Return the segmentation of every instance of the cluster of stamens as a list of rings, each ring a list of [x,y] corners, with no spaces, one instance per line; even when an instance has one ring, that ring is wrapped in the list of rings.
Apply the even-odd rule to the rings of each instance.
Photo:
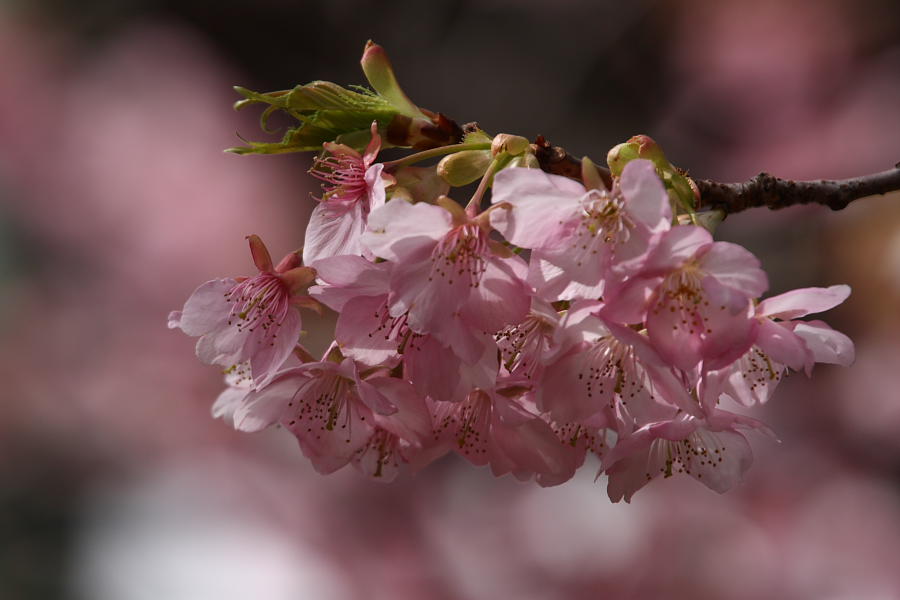
[[[309,172],[314,177],[324,182],[325,195],[322,200],[340,200],[345,201],[356,200],[365,194],[367,188],[365,178],[366,169],[362,159],[348,154],[339,154],[318,158]]]
[[[706,326],[706,320],[701,313],[711,307],[702,289],[701,282],[704,275],[694,264],[688,264],[668,275],[661,285],[658,300],[650,309],[655,315],[666,310],[672,313],[678,313],[680,317],[680,326],[693,335],[709,334],[713,331]],[[678,323],[672,325],[673,330],[680,328]],[[721,311],[726,308],[721,306]]]
[[[298,389],[293,398],[288,404],[288,408],[294,410],[293,418],[287,423],[288,427],[297,430],[304,435],[314,435],[317,441],[326,433],[339,429],[346,435],[345,443],[351,443],[351,399],[353,382],[336,374],[326,373],[313,379]]]
[[[582,202],[580,220],[578,230],[572,242],[572,248],[582,254],[596,255],[599,251],[599,244],[610,245],[610,251],[614,253],[616,245],[623,243],[629,239],[634,224],[623,209],[624,199],[620,193],[613,193],[592,191]],[[582,260],[590,260],[586,255]]]
[[[489,433],[492,405],[490,399],[482,392],[478,391],[469,395],[464,401],[457,403],[441,403],[435,416],[434,439],[438,440],[448,433],[452,435],[459,451],[467,455],[478,455],[487,453],[487,444]]]
[[[475,223],[467,223],[453,228],[440,240],[432,252],[431,258],[432,266],[428,280],[432,281],[435,277],[447,280],[452,286],[459,277],[470,288],[478,287],[486,267],[484,256],[489,252],[488,235]]]
[[[682,440],[673,441],[660,438],[651,442],[648,465],[651,470],[646,473],[647,480],[652,479],[655,470],[667,478],[676,473],[683,473],[702,478],[702,467],[716,468],[723,462],[726,449],[715,435],[702,429],[698,429]]]
[[[283,321],[290,307],[288,290],[280,278],[273,274],[264,272],[238,283],[225,294],[226,301],[233,304],[228,319],[228,324],[236,326],[239,332],[253,332],[260,326],[269,338],[274,338],[278,327]]]
[[[553,326],[544,319],[532,312],[520,324],[503,329],[494,336],[497,341],[503,363],[507,370],[511,372],[516,371],[531,379],[540,361],[541,354],[550,347]]]

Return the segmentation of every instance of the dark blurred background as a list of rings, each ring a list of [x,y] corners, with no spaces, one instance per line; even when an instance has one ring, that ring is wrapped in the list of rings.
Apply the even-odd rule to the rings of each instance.
[[[0,432],[0,598],[101,600],[356,599],[886,599],[900,595],[900,194],[860,201],[839,214],[817,207],[735,214],[720,229],[718,238],[743,243],[761,257],[776,294],[795,287],[850,283],[851,300],[825,318],[857,342],[858,361],[850,370],[819,366],[812,381],[798,374],[785,381],[771,404],[753,413],[771,423],[784,442],[753,439],[757,459],[744,485],[721,497],[690,480],[659,481],[638,493],[632,505],[611,505],[590,464],[573,481],[552,490],[501,479],[449,457],[419,475],[387,485],[369,483],[350,470],[325,478],[314,474],[287,433],[238,434],[208,415],[222,378],[193,358],[193,340],[165,328],[165,318],[201,281],[251,270],[243,236],[257,232],[279,256],[300,245],[314,190],[306,156],[240,157],[221,153],[241,135],[260,140],[255,114],[233,113],[233,84],[270,91],[317,79],[363,84],[357,60],[368,37],[388,48],[403,86],[414,101],[462,122],[477,120],[487,131],[537,135],[602,162],[609,147],[639,132],[656,137],[673,162],[699,177],[735,181],[764,170],[793,178],[847,177],[887,169],[900,159],[900,6],[893,0],[545,1],[505,0],[215,2],[200,0],[8,0],[0,5]],[[313,340],[329,328],[310,324]]]

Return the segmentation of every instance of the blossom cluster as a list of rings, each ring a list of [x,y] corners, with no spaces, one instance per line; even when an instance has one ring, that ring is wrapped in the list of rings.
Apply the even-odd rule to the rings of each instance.
[[[257,275],[213,280],[200,286],[168,323],[197,338],[197,357],[225,368],[227,388],[214,404],[213,415],[227,417],[243,432],[279,425],[292,433],[318,473],[330,473],[349,464],[375,479],[390,480],[402,469],[416,471],[449,452],[475,464],[547,487],[568,481],[591,453],[598,455],[612,501],[627,500],[651,479],[683,473],[722,493],[739,481],[752,461],[748,432],[775,435],[761,422],[743,414],[743,408],[767,402],[782,378],[790,371],[810,372],[815,362],[848,365],[853,359],[853,342],[821,321],[802,318],[837,306],[850,295],[848,286],[800,289],[759,301],[769,284],[757,258],[740,245],[717,241],[693,219],[684,219],[651,160],[629,159],[609,188],[585,169],[583,182],[498,160],[507,148],[494,146],[495,161],[465,209],[422,173],[378,162],[381,140],[375,123],[365,151],[328,142],[310,173],[323,181],[324,192],[306,230],[304,250],[289,254],[276,266],[259,237],[248,237]],[[337,312],[333,343],[318,360],[302,345],[301,309],[326,310]],[[482,196],[491,184],[490,205],[482,209]]]

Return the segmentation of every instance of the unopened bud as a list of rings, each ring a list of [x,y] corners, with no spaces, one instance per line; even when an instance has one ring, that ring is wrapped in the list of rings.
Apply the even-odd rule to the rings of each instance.
[[[448,155],[437,164],[437,174],[451,186],[456,187],[464,186],[477,180],[485,174],[492,160],[491,152],[484,150],[465,150]]]
[[[530,152],[526,152],[518,156],[513,157],[505,167],[506,168],[513,167],[539,169],[540,167],[540,163],[534,154]]]
[[[398,83],[390,61],[383,47],[369,40],[366,45],[361,60],[361,65],[368,82],[379,95],[393,105],[400,113],[413,118],[427,118],[420,110],[406,95]]]
[[[412,203],[421,202],[434,202],[437,197],[447,194],[450,186],[437,174],[434,167],[420,167],[406,166],[398,169],[394,175],[396,183],[392,189],[392,197],[403,197]]]
[[[649,160],[653,163],[657,173],[664,184],[675,207],[688,214],[693,214],[699,199],[699,192],[695,184],[682,172],[670,163],[657,143],[647,135],[636,135],[624,143],[619,144],[609,151],[607,159],[611,173],[617,177],[621,175],[626,164],[631,161],[637,159]]]
[[[513,156],[520,155],[530,147],[530,143],[525,137],[508,134],[499,134],[493,137],[491,151],[494,156],[503,153]]]
[[[582,158],[582,180],[587,190],[606,190],[606,187],[598,169],[591,159],[586,156]]]
[[[658,144],[650,137],[642,134],[634,136],[624,143],[619,144],[609,151],[607,161],[613,175],[620,176],[625,165],[632,160],[640,158],[652,161],[658,170],[666,170],[672,168]]]

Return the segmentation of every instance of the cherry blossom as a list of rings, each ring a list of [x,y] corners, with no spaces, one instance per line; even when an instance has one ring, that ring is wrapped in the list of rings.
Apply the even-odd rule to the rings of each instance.
[[[605,312],[609,318],[626,323],[646,322],[649,338],[660,355],[673,366],[688,372],[704,360],[709,369],[725,366],[744,354],[752,344],[758,323],[753,317],[752,301],[768,288],[767,278],[756,258],[743,247],[728,242],[714,242],[706,229],[694,226],[678,226],[665,233],[647,260],[641,273],[626,283],[609,302]]]
[[[433,441],[436,447],[455,451],[476,466],[490,465],[492,473],[497,476],[512,472],[517,479],[526,480],[537,474],[548,476],[548,481],[560,483],[570,478],[575,468],[574,457],[566,449],[549,425],[537,415],[529,411],[517,400],[497,391],[476,389],[463,402],[431,402],[434,430]]]
[[[669,420],[647,424],[632,434],[620,439],[603,460],[603,469],[608,476],[608,496],[614,503],[623,499],[629,503],[635,492],[658,476],[668,478],[675,474],[687,474],[716,492],[723,493],[738,483],[752,463],[752,450],[741,430],[759,429],[769,433],[767,427],[755,419],[718,410],[713,416],[702,419],[687,415],[678,415]]]
[[[325,156],[318,159],[309,173],[324,182],[325,193],[312,213],[306,232],[304,248],[304,261],[310,265],[323,258],[338,255],[359,255],[365,253],[360,237],[365,230],[370,211],[384,204],[386,195],[385,188],[394,179],[383,172],[383,165],[374,161],[381,147],[381,139],[377,131],[377,123],[372,122],[371,139],[363,155],[346,145],[329,142],[324,144]]]
[[[531,169],[507,169],[496,175],[492,200],[496,206],[505,205],[510,208],[492,211],[490,223],[514,245],[538,251],[538,256],[561,269],[570,280],[589,286],[596,285],[612,272],[627,273],[637,268],[649,250],[654,236],[668,229],[672,217],[669,199],[650,161],[636,159],[627,165],[618,183],[612,191],[589,189],[570,179]]]
[[[396,440],[380,448],[371,438],[376,434],[384,441],[385,432],[402,437],[406,443],[416,445],[430,432],[430,423],[424,403],[409,383],[378,372],[360,374],[359,365],[331,350],[322,361],[308,363],[279,372],[264,386],[248,394],[234,413],[235,427],[245,431],[255,431],[278,423],[295,435],[303,452],[320,473],[331,473],[354,460],[368,462],[364,455],[376,451],[382,469],[395,459]],[[376,477],[381,472],[376,467],[371,474]]]
[[[254,262],[259,271],[256,276],[212,280],[200,286],[187,301],[182,311],[174,311],[169,316],[169,328],[179,328],[190,336],[199,337],[196,348],[197,356],[204,362],[231,368],[249,361],[253,380],[258,383],[274,373],[285,361],[297,345],[301,329],[300,307],[316,308],[318,304],[302,292],[315,278],[315,270],[301,265],[298,253],[290,253],[274,268],[269,252],[259,237],[251,234],[248,238]]]
[[[843,302],[850,294],[850,286],[840,285],[827,288],[806,288],[792,291],[765,300],[756,306],[756,317],[760,324],[754,345],[742,356],[728,367],[705,374],[706,384],[746,406],[767,402],[788,369],[806,372],[809,376],[815,362],[849,366],[854,361],[854,347],[852,341],[845,335],[832,329],[822,321],[802,321],[798,319],[812,313],[828,310]]]
[[[492,333],[522,320],[530,306],[530,288],[523,282],[528,267],[523,260],[489,238],[486,214],[471,219],[453,200],[445,199],[440,206],[422,203],[411,204],[401,199],[394,199],[372,213],[363,241],[375,255],[395,263],[390,278],[389,313],[392,317],[407,316],[407,325],[417,333],[430,333],[446,344],[469,349],[464,352],[467,362],[475,362],[480,355],[480,344],[472,338],[475,331]],[[460,327],[450,316],[458,315],[466,327]]]

